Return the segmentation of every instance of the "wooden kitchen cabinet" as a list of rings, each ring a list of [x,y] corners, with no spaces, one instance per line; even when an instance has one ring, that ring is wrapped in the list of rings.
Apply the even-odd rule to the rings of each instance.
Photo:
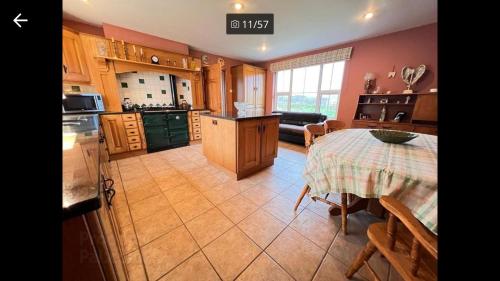
[[[238,123],[238,170],[247,170],[252,169],[259,166],[261,161],[261,147],[262,137],[260,131],[260,129],[262,122],[258,119],[254,120],[243,121]]]
[[[195,109],[204,109],[205,105],[203,89],[201,75],[200,73],[195,73],[193,74],[192,75],[191,83],[192,97],[192,108]]]
[[[278,148],[279,128],[279,122],[276,122],[276,120],[271,118],[272,119],[263,119],[261,125],[262,130],[261,153],[261,162],[268,163],[277,157]]]
[[[109,154],[123,153],[129,150],[128,140],[127,135],[122,118],[121,114],[110,114],[108,115],[101,115],[102,126],[104,133]]]
[[[142,119],[140,113],[126,113],[122,114],[107,114],[101,115],[101,122],[104,133],[109,154],[112,155],[120,153],[143,150],[147,148]]]
[[[208,160],[222,166],[235,174],[238,180],[257,172],[265,168],[274,164],[274,160],[277,156],[278,146],[279,116],[271,115],[264,116],[257,118],[223,118],[206,115],[200,115],[201,119],[203,139],[202,141],[203,153]]]
[[[233,100],[240,102],[244,102],[247,104],[246,111],[247,114],[263,114],[265,105],[265,70],[261,68],[245,64],[231,67]]]
[[[82,82],[86,83],[90,82],[89,72],[85,57],[84,52],[80,38],[78,33],[69,30],[63,27],[63,67],[63,81],[74,82]]]
[[[413,113],[412,119],[420,121],[428,121],[437,122],[437,94],[422,94],[418,96],[416,101],[415,106]]]

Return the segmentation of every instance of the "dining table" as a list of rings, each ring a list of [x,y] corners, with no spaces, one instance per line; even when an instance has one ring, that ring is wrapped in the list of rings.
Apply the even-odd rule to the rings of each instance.
[[[346,206],[346,201],[342,199],[342,207],[346,209],[342,215],[347,224],[347,214],[358,211],[365,207],[367,198],[379,198],[384,195],[393,197],[409,208],[413,215],[428,229],[437,235],[438,231],[437,222],[437,198],[438,194],[437,181],[437,136],[425,134],[415,133],[417,137],[403,144],[396,144],[383,142],[371,135],[370,129],[345,129],[332,132],[317,138],[309,149],[303,174],[310,198],[322,198],[331,193],[339,193],[343,195],[352,194],[359,198]],[[346,225],[344,231],[347,234]]]

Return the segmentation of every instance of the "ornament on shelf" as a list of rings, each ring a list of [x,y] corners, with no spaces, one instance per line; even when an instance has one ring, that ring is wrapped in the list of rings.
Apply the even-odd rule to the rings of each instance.
[[[375,76],[373,73],[367,72],[364,77],[365,83],[364,87],[365,91],[365,94],[370,94],[370,90],[374,84]]]
[[[380,122],[384,122],[386,114],[386,109],[385,104],[382,109],[381,114],[379,120]]]
[[[388,72],[388,76],[387,76],[390,80],[390,78],[394,78],[396,74],[395,69],[395,65],[393,65],[393,68],[391,72]]]
[[[402,92],[404,93],[413,93],[413,91],[410,87],[414,84],[422,77],[426,70],[426,66],[425,65],[421,65],[416,68],[417,69],[406,66],[403,67],[401,73],[402,79],[407,86],[407,89]]]

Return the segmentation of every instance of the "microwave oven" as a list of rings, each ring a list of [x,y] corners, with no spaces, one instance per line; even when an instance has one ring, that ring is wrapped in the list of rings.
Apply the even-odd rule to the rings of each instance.
[[[104,106],[103,101],[101,95],[97,93],[83,93],[79,94],[63,94],[63,113],[75,113],[90,112],[88,113],[95,112],[104,112]]]

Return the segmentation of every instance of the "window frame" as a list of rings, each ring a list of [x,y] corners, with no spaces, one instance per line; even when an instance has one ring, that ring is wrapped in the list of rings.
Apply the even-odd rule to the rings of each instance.
[[[344,66],[342,74],[342,80],[341,84],[340,89],[336,90],[321,90],[321,86],[323,74],[324,65],[329,63],[320,64],[319,63],[320,68],[317,91],[315,105],[315,113],[320,113],[321,105],[321,101],[323,96],[337,95],[337,102],[335,110],[335,116],[327,116],[331,118],[337,119],[338,115],[338,110],[340,102],[340,97],[345,74],[346,64],[347,60],[344,60]],[[292,95],[293,95],[292,90],[293,74],[295,69],[299,68],[292,68],[290,69],[280,70],[283,71],[290,71],[290,77],[288,85],[288,92],[277,92],[277,86],[278,72],[274,72],[273,77],[273,111],[278,110],[277,108],[278,96],[288,96],[287,110],[279,110],[282,111],[291,111]],[[331,79],[329,83],[333,83]],[[316,66],[317,65],[309,65],[311,66]]]

